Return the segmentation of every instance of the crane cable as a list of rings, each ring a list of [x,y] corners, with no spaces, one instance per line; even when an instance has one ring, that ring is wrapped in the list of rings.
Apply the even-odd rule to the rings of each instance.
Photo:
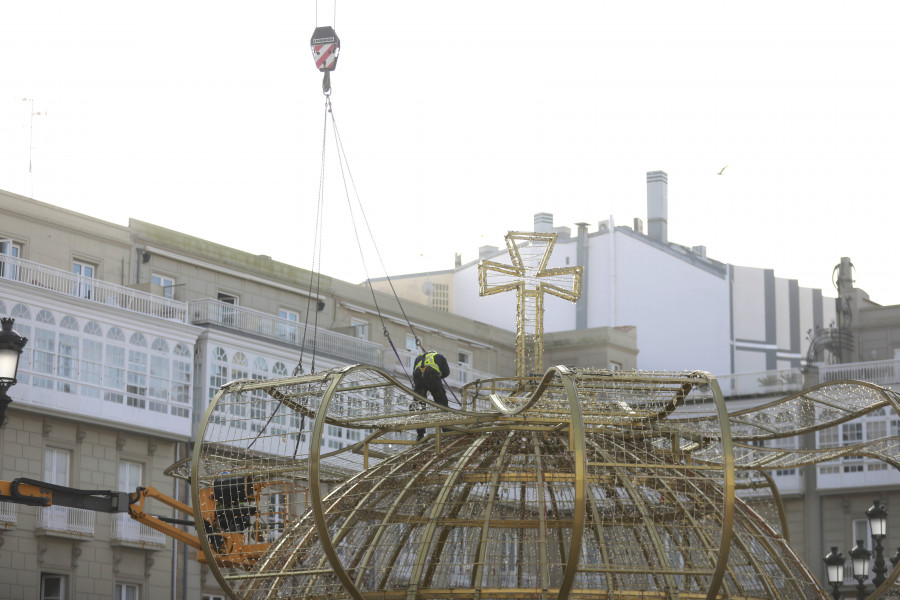
[[[307,304],[304,319],[304,327],[299,360],[293,374],[297,375],[303,372],[302,364],[307,340],[310,306],[314,296],[316,303],[312,342],[311,372],[315,372],[315,362],[318,333],[318,319],[320,296],[323,217],[324,197],[325,167],[328,115],[331,110],[330,89],[325,93],[326,99],[323,126],[321,159],[319,189],[317,201],[317,207],[312,258],[312,265],[310,271],[310,280],[308,288],[311,292],[307,296]],[[313,278],[315,278],[315,294],[312,293],[313,285]]]
[[[323,128],[322,157],[320,171],[320,180],[313,259],[314,265],[310,272],[310,290],[312,290],[312,279],[314,272],[316,277],[316,286],[315,297],[317,304],[312,346],[313,354],[311,369],[315,372],[315,357],[319,307],[321,302],[319,298],[321,271],[321,257],[323,218],[326,146],[328,115],[330,115],[346,198],[356,240],[364,270],[375,308],[382,325],[382,331],[412,387],[414,382],[392,340],[368,273],[368,268],[357,225],[347,181],[348,177],[370,239],[394,298],[415,341],[415,345],[424,354],[426,350],[407,315],[385,266],[360,199],[336,122],[331,101],[330,71],[335,69],[340,50],[340,40],[332,27],[317,27],[311,40],[311,47],[317,68],[324,73],[322,86],[325,99],[325,121]],[[309,321],[309,304],[313,297],[311,293],[308,297],[300,359],[293,374],[302,373],[302,364]],[[457,403],[461,405],[452,389],[448,388]],[[318,256],[318,269],[314,264]]]
[[[336,147],[338,153],[342,179],[353,229],[369,289],[372,295],[373,303],[382,326],[382,333],[390,345],[405,375],[412,382],[411,376],[401,358],[387,328],[384,316],[379,305],[374,289],[371,284],[365,255],[360,238],[359,231],[354,213],[350,190],[351,186],[361,218],[364,223],[376,255],[389,283],[394,298],[398,305],[406,323],[416,342],[416,346],[425,350],[416,332],[390,279],[385,266],[359,195],[346,154],[333,111],[329,108]],[[326,99],[330,107],[330,98]],[[348,188],[348,177],[350,186]]]
[[[385,265],[358,193],[336,122],[330,102],[330,91],[326,96],[326,101],[331,118],[339,160],[341,167],[341,173],[353,228],[364,270],[375,308],[383,328],[383,335],[387,340],[411,386],[414,387],[412,376],[408,372],[392,340],[376,297],[374,288],[371,284],[365,256],[360,239],[356,221],[350,196],[350,190],[347,186],[347,177],[349,177],[354,196],[370,239],[394,298],[415,341],[417,347],[421,349],[423,355],[427,352],[410,320],[394,287]],[[444,385],[458,405],[463,406],[451,387]],[[346,164],[346,173],[344,168]]]

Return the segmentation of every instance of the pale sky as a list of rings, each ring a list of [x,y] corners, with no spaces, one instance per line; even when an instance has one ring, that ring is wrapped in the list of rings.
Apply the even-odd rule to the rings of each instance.
[[[900,188],[895,181],[900,161],[900,2],[670,2],[580,2],[342,0],[326,1],[195,2],[160,0],[151,3],[34,1],[4,3],[0,19],[0,188],[123,225],[134,218],[355,282],[365,278],[332,139],[327,145],[321,262],[313,254],[324,114],[321,75],[314,67],[308,44],[315,25],[335,25],[342,51],[332,79],[333,112],[375,241],[389,275],[452,268],[456,251],[469,263],[481,245],[501,246],[507,230],[532,230],[534,212],[553,212],[557,226],[614,218],[618,226],[646,216],[646,171],[668,172],[669,240],[688,246],[706,245],[711,259],[768,269],[832,296],[831,271],[844,255],[856,265],[856,284],[880,304],[900,304],[895,242],[900,214]],[[386,274],[366,245],[369,276]]]

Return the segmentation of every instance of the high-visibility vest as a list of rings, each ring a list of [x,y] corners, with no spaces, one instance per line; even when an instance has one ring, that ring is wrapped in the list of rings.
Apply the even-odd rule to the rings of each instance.
[[[434,368],[440,375],[441,372],[440,367],[436,365],[434,358],[437,353],[435,352],[431,352],[424,355],[424,359],[417,362],[415,366],[419,371],[420,373],[424,375],[428,367]]]

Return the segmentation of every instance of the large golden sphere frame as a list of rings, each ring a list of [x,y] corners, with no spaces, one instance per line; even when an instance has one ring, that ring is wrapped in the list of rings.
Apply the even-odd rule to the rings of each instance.
[[[189,470],[196,523],[221,523],[222,505],[208,492],[220,483],[248,478],[256,492],[246,497],[243,526],[225,535],[213,525],[198,528],[207,564],[231,598],[430,599],[506,598],[697,599],[824,599],[828,596],[790,547],[781,503],[768,471],[803,466],[850,455],[866,455],[900,468],[900,441],[894,437],[852,446],[809,451],[764,447],[766,441],[817,431],[883,408],[900,413],[897,394],[863,382],[839,382],[817,387],[759,407],[729,415],[716,379],[705,373],[643,373],[552,367],[541,379],[515,378],[473,382],[462,389],[462,409],[446,408],[423,399],[379,368],[357,365],[320,373],[269,381],[240,380],[228,384],[215,396],[201,423]],[[767,485],[780,517],[771,525],[735,493],[750,476]],[[871,597],[878,597],[898,576],[899,565]],[[430,428],[425,441],[414,442],[413,429]],[[410,412],[410,404],[423,401],[428,409]]]

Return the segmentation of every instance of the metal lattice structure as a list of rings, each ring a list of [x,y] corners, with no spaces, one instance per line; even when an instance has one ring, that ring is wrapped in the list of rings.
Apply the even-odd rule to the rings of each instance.
[[[718,382],[706,372],[652,373],[554,367],[541,374],[543,293],[575,301],[580,288],[581,269],[546,269],[556,234],[512,233],[506,237],[513,266],[484,261],[479,270],[482,295],[516,289],[518,298],[517,378],[479,380],[461,388],[461,409],[447,408],[421,397],[380,368],[358,365],[277,380],[238,380],[225,385],[212,400],[200,426],[192,458],[169,471],[188,480],[205,560],[224,589],[235,599],[408,600],[548,599],[655,600],[827,600],[827,595],[790,546],[784,511],[770,471],[806,465],[851,455],[866,455],[900,469],[900,438],[889,437],[857,445],[808,451],[765,447],[766,442],[813,432],[886,408],[900,414],[900,395],[861,381],[823,385],[756,408],[728,414]],[[900,573],[900,563],[871,597],[885,593]],[[412,431],[430,427],[434,433],[417,444]]]
[[[479,281],[480,295],[484,296],[516,290],[517,299],[516,365],[518,378],[543,374],[543,329],[544,295],[548,293],[571,302],[577,301],[581,293],[582,267],[578,266],[548,269],[547,265],[557,238],[556,233],[509,232],[505,238],[512,265],[484,260],[479,264]]]
[[[425,411],[410,412],[409,405],[422,399],[381,369],[361,365],[273,381],[236,380],[221,389],[204,418],[190,468],[197,523],[241,522],[226,534],[210,525],[202,538],[209,567],[234,598],[428,599],[495,598],[823,599],[827,596],[778,530],[781,523],[771,525],[736,494],[738,488],[772,470],[863,454],[900,467],[900,439],[890,438],[862,445],[809,451],[759,447],[755,443],[822,429],[885,407],[900,413],[900,396],[889,390],[856,381],[824,385],[758,408],[728,415],[716,380],[705,373],[630,373],[553,367],[541,379],[515,378],[477,382],[463,388],[461,411],[430,403]],[[259,491],[252,500],[229,504],[223,489],[242,481]],[[344,448],[328,448],[323,441],[328,426],[356,433]],[[422,444],[413,442],[412,430],[422,426],[435,428]],[[883,587],[897,579],[895,570]]]

